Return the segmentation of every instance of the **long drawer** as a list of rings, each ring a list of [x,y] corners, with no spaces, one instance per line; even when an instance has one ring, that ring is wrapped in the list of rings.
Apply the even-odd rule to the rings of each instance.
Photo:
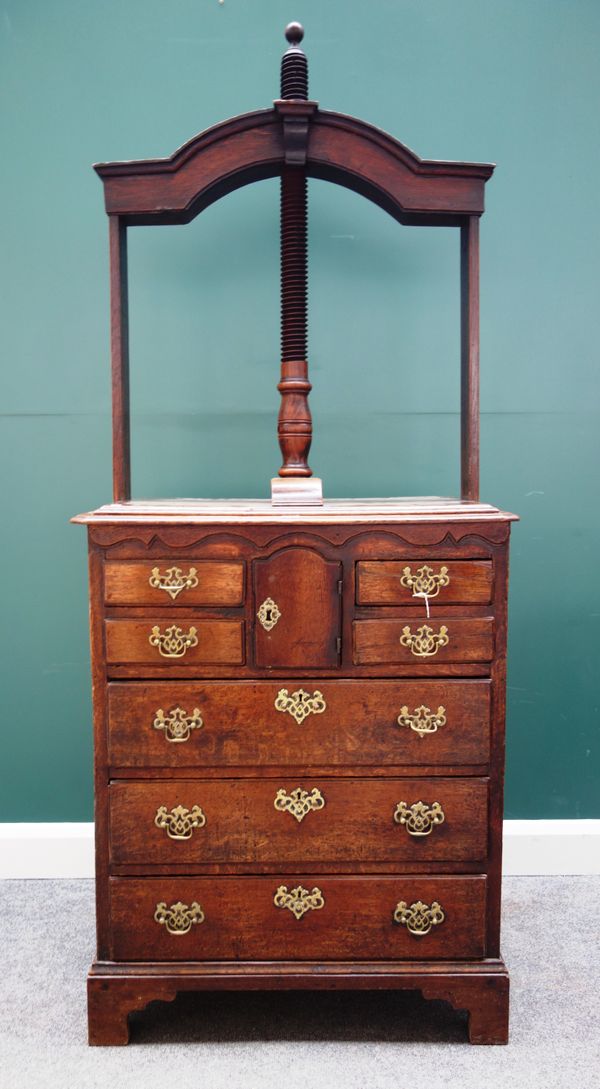
[[[109,788],[111,860],[114,864],[156,864],[218,862],[291,862],[463,860],[484,860],[487,853],[487,781],[483,779],[334,779],[304,776],[291,779],[244,779],[131,782],[113,782]]]
[[[489,756],[491,684],[486,680],[413,680],[403,681],[379,680],[289,681],[281,682],[130,682],[109,684],[109,761],[114,767],[146,767],[347,766],[486,764]]]
[[[267,877],[114,878],[110,880],[110,909],[112,925],[112,960],[197,960],[416,959],[421,960],[483,957],[484,953],[486,877],[405,876],[377,877],[289,876],[284,873]]]

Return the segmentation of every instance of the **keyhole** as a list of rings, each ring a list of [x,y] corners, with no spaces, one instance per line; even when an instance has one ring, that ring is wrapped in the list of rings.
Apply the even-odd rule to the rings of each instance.
[[[266,618],[267,622],[271,622],[272,618],[272,611],[270,607],[268,607],[266,611]]]

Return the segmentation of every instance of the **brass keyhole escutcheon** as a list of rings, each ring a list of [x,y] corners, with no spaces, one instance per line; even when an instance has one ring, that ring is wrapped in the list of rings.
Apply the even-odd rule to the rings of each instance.
[[[269,597],[263,601],[258,610],[257,616],[264,630],[270,632],[276,625],[282,615],[277,603]]]
[[[281,689],[276,697],[274,705],[275,709],[283,713],[289,713],[300,726],[310,714],[321,714],[326,710],[327,704],[320,691],[316,690],[311,694],[302,689],[298,689],[290,695],[288,689]]]
[[[288,794],[284,788],[278,789],[274,802],[274,807],[277,811],[288,812],[300,823],[309,812],[321,809],[325,806],[325,799],[318,788],[313,788],[310,793],[298,786]]]
[[[287,885],[282,885],[277,888],[273,901],[276,908],[287,908],[299,922],[309,910],[321,910],[325,905],[325,899],[320,889],[316,886],[309,890],[300,885],[289,891]]]

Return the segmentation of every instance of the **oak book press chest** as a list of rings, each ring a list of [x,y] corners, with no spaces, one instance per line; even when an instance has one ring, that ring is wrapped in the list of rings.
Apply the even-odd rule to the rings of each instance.
[[[309,97],[302,27],[291,23],[281,71],[281,96],[270,109],[243,114],[198,135],[167,159],[99,164],[110,228],[114,503],[74,519],[88,527],[95,741],[97,956],[89,976],[89,1037],[92,1044],[125,1044],[129,1012],[184,990],[360,988],[414,989],[468,1011],[472,1043],[507,1041],[508,977],[499,949],[503,786],[508,544],[511,516],[478,500],[478,226],[492,165],[424,161],[390,136],[353,117],[323,111]],[[130,499],[126,239],[129,226],[188,223],[211,203],[245,184],[276,176],[281,178],[281,285],[282,353],[278,434],[283,461],[268,501],[135,501]],[[307,365],[307,177],[344,185],[379,205],[400,223],[459,228],[462,307],[461,499],[324,500],[307,461],[311,438]]]

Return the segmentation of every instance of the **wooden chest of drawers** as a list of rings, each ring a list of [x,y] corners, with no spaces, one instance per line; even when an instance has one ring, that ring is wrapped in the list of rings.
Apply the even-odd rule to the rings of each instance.
[[[95,730],[98,956],[89,977],[90,1041],[125,1044],[129,1011],[189,988],[415,988],[469,1010],[472,1042],[504,1042],[507,1033],[508,979],[499,951],[499,932],[508,540],[511,516],[483,504],[443,500],[332,501],[319,508],[276,512],[269,502],[114,503],[75,520],[88,525]]]

